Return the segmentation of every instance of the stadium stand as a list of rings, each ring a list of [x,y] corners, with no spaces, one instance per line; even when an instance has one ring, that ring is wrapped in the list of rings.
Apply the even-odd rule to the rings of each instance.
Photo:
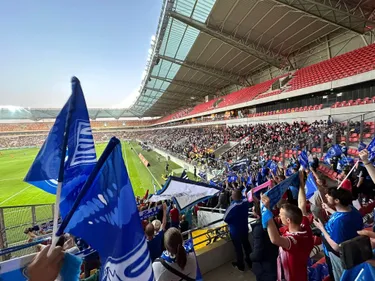
[[[375,48],[375,44],[369,45],[371,46],[361,48],[319,63],[305,67],[295,72],[292,79],[288,83],[289,88],[288,91],[292,91],[340,79],[352,76],[369,71],[374,70],[375,68],[375,60],[374,56]]]

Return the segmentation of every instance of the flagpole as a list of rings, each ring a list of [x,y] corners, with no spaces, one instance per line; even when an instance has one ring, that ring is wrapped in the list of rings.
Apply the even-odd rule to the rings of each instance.
[[[62,185],[63,185],[65,160],[66,156],[66,151],[68,143],[69,135],[70,123],[72,114],[74,107],[76,95],[76,88],[80,81],[76,77],[72,77],[71,81],[72,85],[72,95],[69,101],[69,104],[67,118],[65,124],[64,137],[62,145],[62,149],[59,170],[58,183],[56,192],[56,196],[54,210],[53,228],[52,237],[52,242],[48,254],[49,255],[56,246],[59,237],[56,235],[58,228],[58,221],[60,210],[60,205]]]

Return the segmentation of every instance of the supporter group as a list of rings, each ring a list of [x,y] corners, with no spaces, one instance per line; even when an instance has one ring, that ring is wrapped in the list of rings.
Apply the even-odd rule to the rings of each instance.
[[[330,119],[311,122],[253,124],[229,127],[219,126],[210,126],[199,128],[186,128],[146,130],[138,132],[119,131],[114,134],[123,139],[137,139],[148,145],[165,151],[195,166],[193,181],[205,181],[222,189],[219,194],[182,212],[171,202],[150,203],[148,191],[143,197],[136,198],[139,213],[157,207],[157,213],[142,221],[156,280],[196,280],[197,263],[191,248],[181,246],[189,237],[189,231],[196,226],[198,209],[207,207],[224,215],[223,219],[227,224],[237,259],[231,265],[241,272],[252,270],[258,281],[287,280],[293,281],[316,280],[355,280],[340,278],[347,276],[349,265],[343,262],[340,244],[362,236],[375,240],[375,235],[372,229],[375,189],[375,169],[372,163],[374,156],[363,147],[353,150],[351,144],[345,142],[348,135],[357,135],[360,130],[360,123],[341,124]],[[10,135],[0,138],[2,147],[29,147],[41,145],[46,134],[34,135]],[[85,250],[89,246],[83,241],[67,235],[65,248]],[[266,191],[281,187],[289,179],[288,185],[280,200],[273,202],[274,198],[266,196]],[[25,230],[30,242],[38,238],[42,232],[38,227]],[[94,138],[98,142],[107,140],[112,132],[94,132]],[[86,273],[98,267],[100,263],[97,256],[86,265]],[[218,157],[213,152],[232,141],[232,145]],[[373,133],[371,124],[363,128],[363,134]],[[308,195],[309,181],[313,181],[316,188]],[[207,173],[219,172],[212,180],[207,181]],[[254,219],[249,228],[249,212]],[[325,156],[320,152],[329,150]],[[99,278],[96,273],[91,279]],[[250,228],[252,240],[248,236]]]

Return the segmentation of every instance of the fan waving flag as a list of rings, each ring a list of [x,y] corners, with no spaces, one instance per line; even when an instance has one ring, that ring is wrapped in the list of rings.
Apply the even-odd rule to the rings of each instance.
[[[99,253],[102,264],[101,273],[101,281],[115,280],[120,281],[130,280],[139,281],[149,281],[154,280],[149,252],[139,216],[131,183],[122,157],[120,141],[113,137],[83,187],[72,209],[62,223],[57,234],[60,235],[64,232],[70,233],[81,238]]]
[[[49,193],[56,194],[58,180],[61,176],[59,174],[62,157],[64,158],[63,177],[63,187],[61,191],[61,202],[60,207],[63,218],[71,207],[77,194],[95,165],[96,161],[96,153],[86,104],[79,79],[72,77],[72,93],[69,99],[58,115],[54,124],[26,176],[24,181],[29,183]],[[66,155],[62,155],[65,150],[64,145],[64,140],[66,145]]]
[[[305,169],[309,168],[309,162],[307,153],[304,149],[298,156],[298,160],[303,168]]]

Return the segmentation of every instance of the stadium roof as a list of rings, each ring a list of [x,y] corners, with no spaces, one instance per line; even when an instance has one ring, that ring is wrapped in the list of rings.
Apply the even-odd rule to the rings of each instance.
[[[0,120],[31,120],[38,121],[44,119],[55,119],[62,108],[38,108],[26,108],[20,107],[8,106],[6,107],[0,107]],[[88,109],[89,115],[92,120],[99,118],[113,118],[117,119],[127,117],[134,117],[135,113],[128,109],[92,108]]]
[[[295,68],[294,64],[289,60],[290,56],[314,42],[331,34],[340,35],[347,32],[356,35],[362,35],[375,27],[375,1],[368,0],[176,0],[165,0],[159,22],[157,37],[147,67],[147,71],[136,102],[131,109],[143,116],[160,116],[185,106],[190,106],[196,102],[202,102],[205,96],[219,94],[221,89],[230,85],[251,86],[251,75],[270,66],[278,68],[281,72]]]

